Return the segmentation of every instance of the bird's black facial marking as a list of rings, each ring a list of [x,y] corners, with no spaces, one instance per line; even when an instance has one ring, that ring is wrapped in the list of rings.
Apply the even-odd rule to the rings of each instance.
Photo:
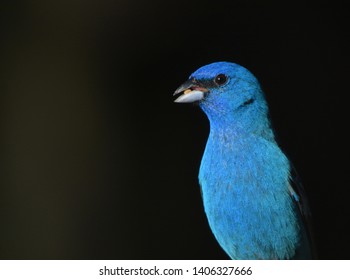
[[[202,78],[197,80],[196,78],[192,77],[189,78],[195,83],[201,84],[203,86],[209,89],[212,89],[220,87],[226,84],[228,84],[227,83],[229,79],[225,74],[219,74],[213,78]]]
[[[219,86],[223,86],[222,85],[226,84],[226,83],[228,79],[226,75],[224,74],[218,74],[214,79],[215,84]]]

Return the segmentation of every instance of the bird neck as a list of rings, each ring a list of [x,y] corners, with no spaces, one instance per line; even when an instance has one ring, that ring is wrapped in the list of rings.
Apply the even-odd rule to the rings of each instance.
[[[274,133],[271,127],[269,119],[267,115],[267,111],[263,111],[255,114],[249,114],[249,112],[238,112],[230,117],[225,117],[219,118],[208,116],[210,123],[210,135],[214,137],[218,137],[221,139],[229,139],[226,141],[231,141],[230,139],[234,138],[238,138],[261,137],[269,141],[275,141]]]

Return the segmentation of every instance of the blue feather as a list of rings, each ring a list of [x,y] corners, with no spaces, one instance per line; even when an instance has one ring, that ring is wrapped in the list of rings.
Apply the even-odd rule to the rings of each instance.
[[[307,226],[304,222],[301,202],[298,195],[293,188],[291,180],[291,164],[276,142],[268,115],[268,108],[264,94],[256,78],[247,69],[234,63],[218,62],[202,67],[192,74],[187,82],[178,89],[175,94],[183,93],[175,102],[197,102],[210,121],[210,132],[202,160],[199,173],[199,182],[201,186],[204,206],[210,227],[219,244],[232,259],[287,259],[300,258],[307,259],[312,257],[311,248]]]

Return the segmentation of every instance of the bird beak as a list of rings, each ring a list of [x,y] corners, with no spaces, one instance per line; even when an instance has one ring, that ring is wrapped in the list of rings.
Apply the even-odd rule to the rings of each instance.
[[[206,88],[200,83],[194,79],[193,78],[188,80],[184,83],[177,89],[173,95],[175,96],[176,95],[181,94],[178,98],[174,100],[174,102],[179,103],[190,103],[202,100],[205,97],[209,90]]]

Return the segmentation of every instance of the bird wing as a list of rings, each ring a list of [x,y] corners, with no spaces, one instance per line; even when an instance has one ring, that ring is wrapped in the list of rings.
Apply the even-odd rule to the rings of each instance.
[[[297,205],[302,216],[306,218],[309,217],[311,218],[311,213],[308,200],[306,195],[305,190],[302,184],[299,176],[294,166],[292,164],[291,168],[290,183],[288,187],[290,193]]]
[[[302,220],[306,232],[308,244],[310,244],[312,257],[316,259],[316,251],[314,237],[312,222],[312,217],[307,196],[304,188],[302,184],[299,176],[294,166],[292,164],[291,167],[290,183],[288,187],[290,194],[298,207],[301,220]]]

